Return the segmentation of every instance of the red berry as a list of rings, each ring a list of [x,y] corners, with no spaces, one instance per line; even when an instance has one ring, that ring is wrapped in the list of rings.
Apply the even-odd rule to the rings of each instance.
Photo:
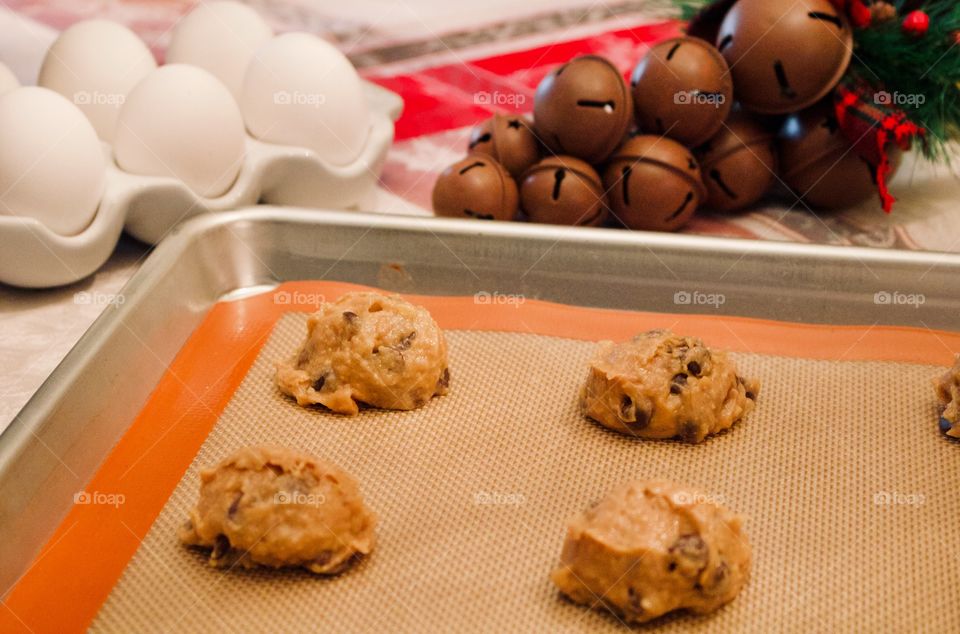
[[[852,24],[857,28],[865,28],[871,25],[872,19],[872,10],[861,0],[853,0],[850,5],[848,11]]]
[[[917,37],[921,37],[925,35],[929,29],[930,20],[928,15],[922,10],[916,10],[909,13],[904,19],[901,27],[906,34]]]

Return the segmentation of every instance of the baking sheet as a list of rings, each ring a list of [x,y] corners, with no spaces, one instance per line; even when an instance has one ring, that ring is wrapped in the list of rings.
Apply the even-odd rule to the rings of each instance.
[[[698,447],[671,441],[642,441],[609,432],[579,415],[576,396],[594,343],[527,333],[449,331],[453,391],[420,410],[407,413],[367,411],[355,419],[297,407],[273,386],[273,363],[297,348],[305,331],[306,314],[284,316],[93,622],[92,631],[381,631],[619,631],[617,618],[588,612],[561,599],[547,578],[559,555],[566,519],[625,479],[663,477],[695,485],[747,516],[746,531],[754,548],[753,578],[740,597],[719,613],[705,617],[681,615],[661,621],[662,631],[901,631],[922,626],[946,632],[960,624],[960,603],[942,600],[944,590],[960,583],[954,552],[960,544],[946,529],[960,513],[956,447],[939,436],[930,379],[940,368],[906,363],[810,360],[759,354],[733,354],[742,374],[762,377],[763,388],[757,410],[744,423]],[[175,533],[197,496],[198,471],[249,443],[280,443],[331,459],[358,477],[367,502],[380,515],[379,544],[372,557],[339,578],[327,581],[300,571],[222,571],[206,567],[204,553],[180,546]]]
[[[899,361],[945,365],[959,346],[946,334],[927,357],[919,360],[914,352],[939,336],[934,329],[956,330],[960,299],[955,292],[960,260],[956,255],[796,245],[598,230],[425,219],[417,223],[369,214],[261,208],[188,222],[161,245],[122,293],[125,302],[111,305],[0,438],[0,583],[7,608],[18,594],[11,589],[21,576],[57,558],[54,540],[62,537],[63,520],[75,511],[74,494],[86,487],[150,400],[161,396],[185,411],[195,408],[191,395],[218,411],[232,397],[226,382],[208,378],[195,395],[187,394],[168,371],[192,376],[190,367],[179,367],[176,360],[192,351],[188,339],[219,313],[222,325],[254,332],[262,326],[238,299],[276,289],[277,283],[309,279],[340,279],[401,292],[474,297],[483,292],[501,310],[503,298],[545,299],[569,305],[673,313],[681,320],[704,314],[704,325],[723,315],[732,324],[741,316],[833,325],[808,344],[847,359],[857,358],[864,346],[903,354]],[[195,365],[214,361],[225,375],[247,370],[259,347],[220,357],[215,349],[195,358]],[[746,339],[762,354],[777,354],[778,333],[762,329]],[[876,336],[902,332],[885,326],[912,326],[924,341],[897,345]],[[152,520],[135,523],[116,551],[137,547],[136,537],[146,533]],[[681,293],[723,294],[724,303],[677,302]],[[55,611],[45,608],[50,599],[41,586],[34,597],[39,615],[63,612],[63,598]],[[87,570],[61,570],[63,579],[76,579],[75,592],[84,595]],[[140,451],[169,440],[165,428],[144,440]],[[152,479],[182,476],[158,461]],[[121,567],[127,562],[105,552],[99,568]],[[294,309],[310,310],[310,296],[293,295]],[[157,495],[147,478],[138,499]],[[620,320],[611,320],[597,331],[618,331]],[[8,612],[0,614],[13,628],[21,626]],[[885,304],[876,300],[880,292],[898,300]],[[710,332],[739,345],[729,332]],[[836,324],[862,324],[858,332]],[[924,302],[899,302],[913,294]],[[470,322],[455,325],[469,331]]]

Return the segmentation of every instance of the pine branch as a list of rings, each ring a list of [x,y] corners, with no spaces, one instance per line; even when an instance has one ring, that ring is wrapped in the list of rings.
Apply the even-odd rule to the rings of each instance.
[[[960,30],[960,5],[954,0],[931,0],[920,6],[930,17],[930,29],[926,35],[918,38],[903,33],[901,28],[902,12],[897,19],[856,31],[855,54],[848,76],[866,82],[874,88],[888,92],[897,100],[893,104],[904,110],[910,119],[928,131],[927,141],[922,149],[925,156],[933,160],[946,160],[946,144],[960,137],[960,47],[957,43],[957,34]],[[897,3],[898,9],[912,9],[915,3],[901,1]]]

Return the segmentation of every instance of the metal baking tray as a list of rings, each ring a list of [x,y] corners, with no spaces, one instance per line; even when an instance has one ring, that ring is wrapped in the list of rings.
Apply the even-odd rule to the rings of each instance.
[[[277,283],[295,280],[338,280],[415,294],[466,295],[482,293],[487,302],[515,295],[575,305],[672,313],[718,314],[825,324],[897,325],[960,331],[960,255],[791,244],[622,231],[429,218],[417,219],[371,214],[259,207],[244,211],[198,217],[179,227],[161,244],[122,291],[124,301],[111,304],[0,437],[0,592],[5,594],[26,569],[71,506],[74,492],[81,489],[144,405],[168,365],[214,303],[271,290]]]

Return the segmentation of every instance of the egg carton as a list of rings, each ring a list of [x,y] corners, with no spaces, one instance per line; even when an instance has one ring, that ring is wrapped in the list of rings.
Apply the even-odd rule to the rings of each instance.
[[[237,179],[228,191],[216,198],[202,198],[175,178],[136,175],[120,170],[109,145],[104,144],[108,166],[106,189],[91,224],[79,234],[69,236],[59,235],[34,218],[0,215],[0,282],[20,287],[41,288],[64,285],[83,279],[100,268],[113,252],[123,231],[146,243],[156,244],[180,222],[201,214],[224,212],[262,202],[277,205],[355,209],[362,206],[372,195],[394,135],[394,123],[402,111],[403,102],[399,95],[364,80],[363,89],[370,108],[370,121],[367,141],[359,156],[349,165],[330,164],[308,148],[267,143],[247,135],[245,159]]]

